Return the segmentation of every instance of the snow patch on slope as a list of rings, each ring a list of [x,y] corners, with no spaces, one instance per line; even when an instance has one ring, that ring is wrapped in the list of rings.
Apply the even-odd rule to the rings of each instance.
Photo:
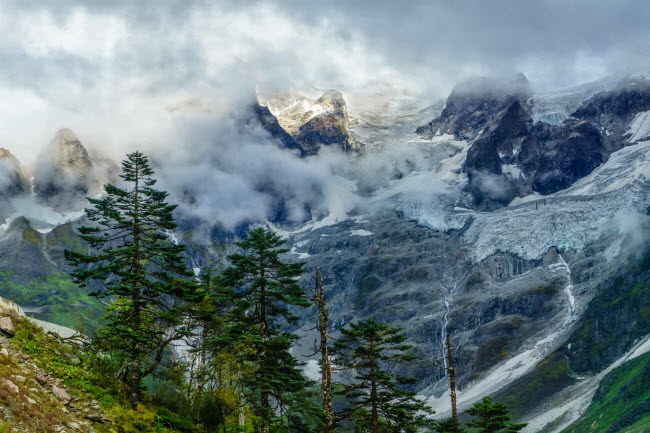
[[[626,133],[630,134],[630,138],[627,140],[631,143],[635,143],[650,138],[650,111],[645,111],[636,114],[633,120],[630,122],[628,132]]]

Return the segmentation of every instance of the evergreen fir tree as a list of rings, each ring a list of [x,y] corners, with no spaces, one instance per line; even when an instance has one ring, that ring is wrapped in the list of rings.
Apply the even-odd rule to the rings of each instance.
[[[341,335],[336,341],[333,348],[336,365],[354,371],[353,382],[345,386],[344,394],[347,398],[348,405],[342,416],[357,423],[357,431],[366,431],[370,433],[408,433],[417,432],[422,427],[431,427],[435,422],[426,417],[434,412],[422,401],[415,398],[415,393],[403,390],[400,386],[415,383],[416,379],[390,375],[382,366],[388,362],[406,362],[415,358],[407,353],[412,346],[404,344],[405,338],[400,333],[401,329],[390,327],[384,323],[378,322],[373,317],[363,321],[349,324],[349,328],[341,328]],[[358,429],[359,425],[363,425],[364,429]]]
[[[83,286],[94,281],[103,287],[91,294],[100,298],[107,298],[111,301],[103,328],[99,330],[95,342],[118,363],[118,375],[128,388],[132,405],[137,406],[141,399],[142,380],[159,366],[170,343],[189,334],[181,313],[195,286],[189,279],[191,275],[183,260],[184,246],[171,243],[165,233],[176,228],[173,213],[176,206],[166,203],[168,193],[154,189],[153,171],[146,156],[139,152],[133,152],[122,163],[123,187],[104,185],[105,197],[88,199],[92,207],[86,209],[87,218],[95,224],[79,228],[80,236],[93,248],[89,254],[65,251],[66,258],[76,269],[72,274],[76,282]]]
[[[282,420],[291,425],[301,424],[311,412],[306,396],[302,395],[309,383],[302,375],[299,363],[289,351],[297,337],[286,331],[287,326],[296,323],[297,317],[291,313],[291,307],[306,307],[311,305],[297,281],[303,271],[303,263],[288,263],[281,260],[280,255],[289,252],[281,246],[286,242],[270,230],[259,228],[249,232],[248,237],[237,244],[244,252],[228,256],[232,266],[224,272],[225,280],[231,288],[231,326],[228,334],[216,340],[227,347],[236,347],[241,361],[250,370],[243,378],[245,399],[260,422],[259,432],[268,433],[272,425],[280,425]]]
[[[475,418],[466,424],[472,428],[477,429],[478,433],[516,433],[523,429],[528,424],[513,424],[509,423],[510,419],[508,405],[493,401],[491,397],[487,396],[480,401],[475,403],[467,412]]]
[[[443,421],[437,422],[433,430],[437,433],[465,433],[466,431],[461,425],[457,419],[453,418],[450,418]]]

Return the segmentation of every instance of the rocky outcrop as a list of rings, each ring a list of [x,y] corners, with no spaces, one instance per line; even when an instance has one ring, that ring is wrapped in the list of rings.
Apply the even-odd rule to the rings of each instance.
[[[74,208],[73,204],[83,199],[92,190],[98,186],[92,172],[93,166],[87,150],[72,131],[68,129],[61,129],[41,154],[36,164],[34,183],[34,190],[41,201],[55,208]]]
[[[25,174],[24,170],[20,163],[11,152],[4,148],[0,148],[0,197],[5,198],[9,198],[24,195],[30,192],[31,185]]]
[[[597,167],[607,160],[609,155],[603,138],[596,127],[588,122],[570,119],[559,126],[552,126],[542,123],[538,123],[523,141],[521,147],[514,160],[523,173],[527,182],[532,186],[533,190],[545,195],[553,193],[568,187],[577,180],[589,174]]]
[[[604,133],[605,142],[609,153],[618,150],[627,142],[633,143],[647,137],[647,133],[644,137],[636,137],[633,130],[633,122],[638,114],[650,111],[650,77],[632,75],[620,82],[616,88],[610,91],[598,93],[588,100],[571,115],[575,118],[588,121]]]
[[[503,109],[499,112],[494,114],[491,123],[485,126],[484,130],[469,149],[463,169],[468,175],[468,188],[474,199],[475,207],[482,210],[492,210],[507,205],[514,197],[518,191],[518,185],[519,178],[508,177],[503,171],[503,164],[512,164],[512,158],[518,152],[522,140],[527,136],[532,124],[532,119],[523,106],[521,100],[513,96],[506,103]]]
[[[314,101],[302,96],[289,95],[283,95],[267,101],[262,101],[253,108],[261,124],[283,148],[298,149],[302,156],[316,155],[323,146],[334,146],[345,152],[359,151],[360,144],[350,137],[349,130],[349,119],[347,105],[341,93],[335,90],[328,90],[321,97]]]
[[[472,142],[462,169],[469,176],[467,189],[473,200],[473,208],[484,211],[491,211],[507,205],[517,196],[524,196],[533,192],[548,195],[568,187],[606,161],[611,152],[620,148],[620,140],[616,141],[607,128],[613,128],[608,122],[606,127],[600,118],[617,125],[619,139],[623,133],[620,125],[625,125],[637,112],[645,107],[640,96],[627,103],[620,102],[618,98],[626,99],[625,92],[643,94],[645,87],[637,83],[631,91],[629,87],[617,96],[600,94],[593,97],[572,117],[557,125],[539,122],[534,125],[531,115],[531,103],[526,79],[522,75],[505,82],[487,78],[473,79],[460,84],[453,90],[441,115],[425,126],[418,128],[417,133],[429,138],[439,134],[453,134],[455,138]]]
[[[440,116],[427,124],[417,128],[416,132],[425,137],[430,138],[436,135],[451,134],[460,140],[471,140],[477,137],[486,126],[493,121],[496,116],[515,100],[524,103],[531,93],[527,79],[522,73],[506,78],[482,77],[475,77],[465,80],[454,87]]]
[[[7,316],[3,316],[5,317],[0,317],[0,330],[6,334],[10,336],[14,336],[15,332],[15,331],[11,317]]]
[[[315,102],[325,111],[314,116],[301,126],[296,137],[296,141],[303,150],[306,155],[312,155],[318,153],[321,146],[336,146],[346,152],[351,152],[353,148],[348,131],[349,123],[348,113],[346,104],[341,93],[334,90],[329,90],[320,98]]]
[[[0,335],[0,377],[0,427],[11,426],[11,431],[30,433],[51,432],[68,432],[89,433],[103,430],[101,424],[112,424],[113,420],[108,417],[102,406],[88,390],[74,385],[70,378],[81,378],[81,368],[88,368],[72,361],[77,358],[78,349],[76,345],[64,344],[56,338],[28,328],[30,335],[36,334],[39,342],[38,350],[30,355],[24,352],[29,349],[23,344]],[[16,325],[19,332],[30,325],[25,319],[18,319]]]

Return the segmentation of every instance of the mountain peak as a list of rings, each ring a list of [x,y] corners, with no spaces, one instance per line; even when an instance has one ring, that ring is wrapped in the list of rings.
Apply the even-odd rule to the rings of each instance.
[[[4,148],[0,148],[0,159],[12,158],[15,159],[15,158],[12,153],[8,150]]]
[[[260,106],[268,108],[269,113],[274,119],[258,110],[258,117],[263,114],[262,124],[271,131],[273,136],[277,138],[276,123],[294,139],[303,156],[316,154],[323,145],[336,145],[346,152],[358,150],[359,144],[350,138],[348,130],[349,124],[347,105],[341,92],[337,90],[331,89],[326,91],[316,100],[311,99],[293,92],[281,94],[268,98],[258,98]],[[293,147],[286,145],[287,140],[283,139],[284,147]]]
[[[70,205],[74,202],[82,201],[85,196],[93,187],[94,181],[92,177],[93,164],[87,150],[73,131],[67,128],[61,128],[38,158],[35,171],[34,190],[42,200],[56,207],[63,203]]]
[[[9,197],[13,197],[27,193],[30,189],[29,181],[25,175],[22,166],[18,160],[8,149],[0,148],[0,196]]]
[[[92,164],[87,150],[80,141],[74,132],[67,128],[61,128],[50,143],[50,151],[54,153],[54,160],[58,166],[67,172],[80,176],[87,176],[92,167]]]

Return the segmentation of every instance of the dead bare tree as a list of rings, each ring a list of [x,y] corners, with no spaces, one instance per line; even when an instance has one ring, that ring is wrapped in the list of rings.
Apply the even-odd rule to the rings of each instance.
[[[324,297],[324,288],[322,276],[319,269],[316,267],[315,276],[315,293],[311,298],[318,310],[318,318],[316,328],[320,335],[320,344],[316,344],[316,351],[321,354],[321,372],[322,378],[321,385],[323,408],[325,415],[325,421],[323,429],[323,433],[334,433],[335,418],[333,404],[332,373],[332,368],[328,352],[328,338],[329,314]]]

